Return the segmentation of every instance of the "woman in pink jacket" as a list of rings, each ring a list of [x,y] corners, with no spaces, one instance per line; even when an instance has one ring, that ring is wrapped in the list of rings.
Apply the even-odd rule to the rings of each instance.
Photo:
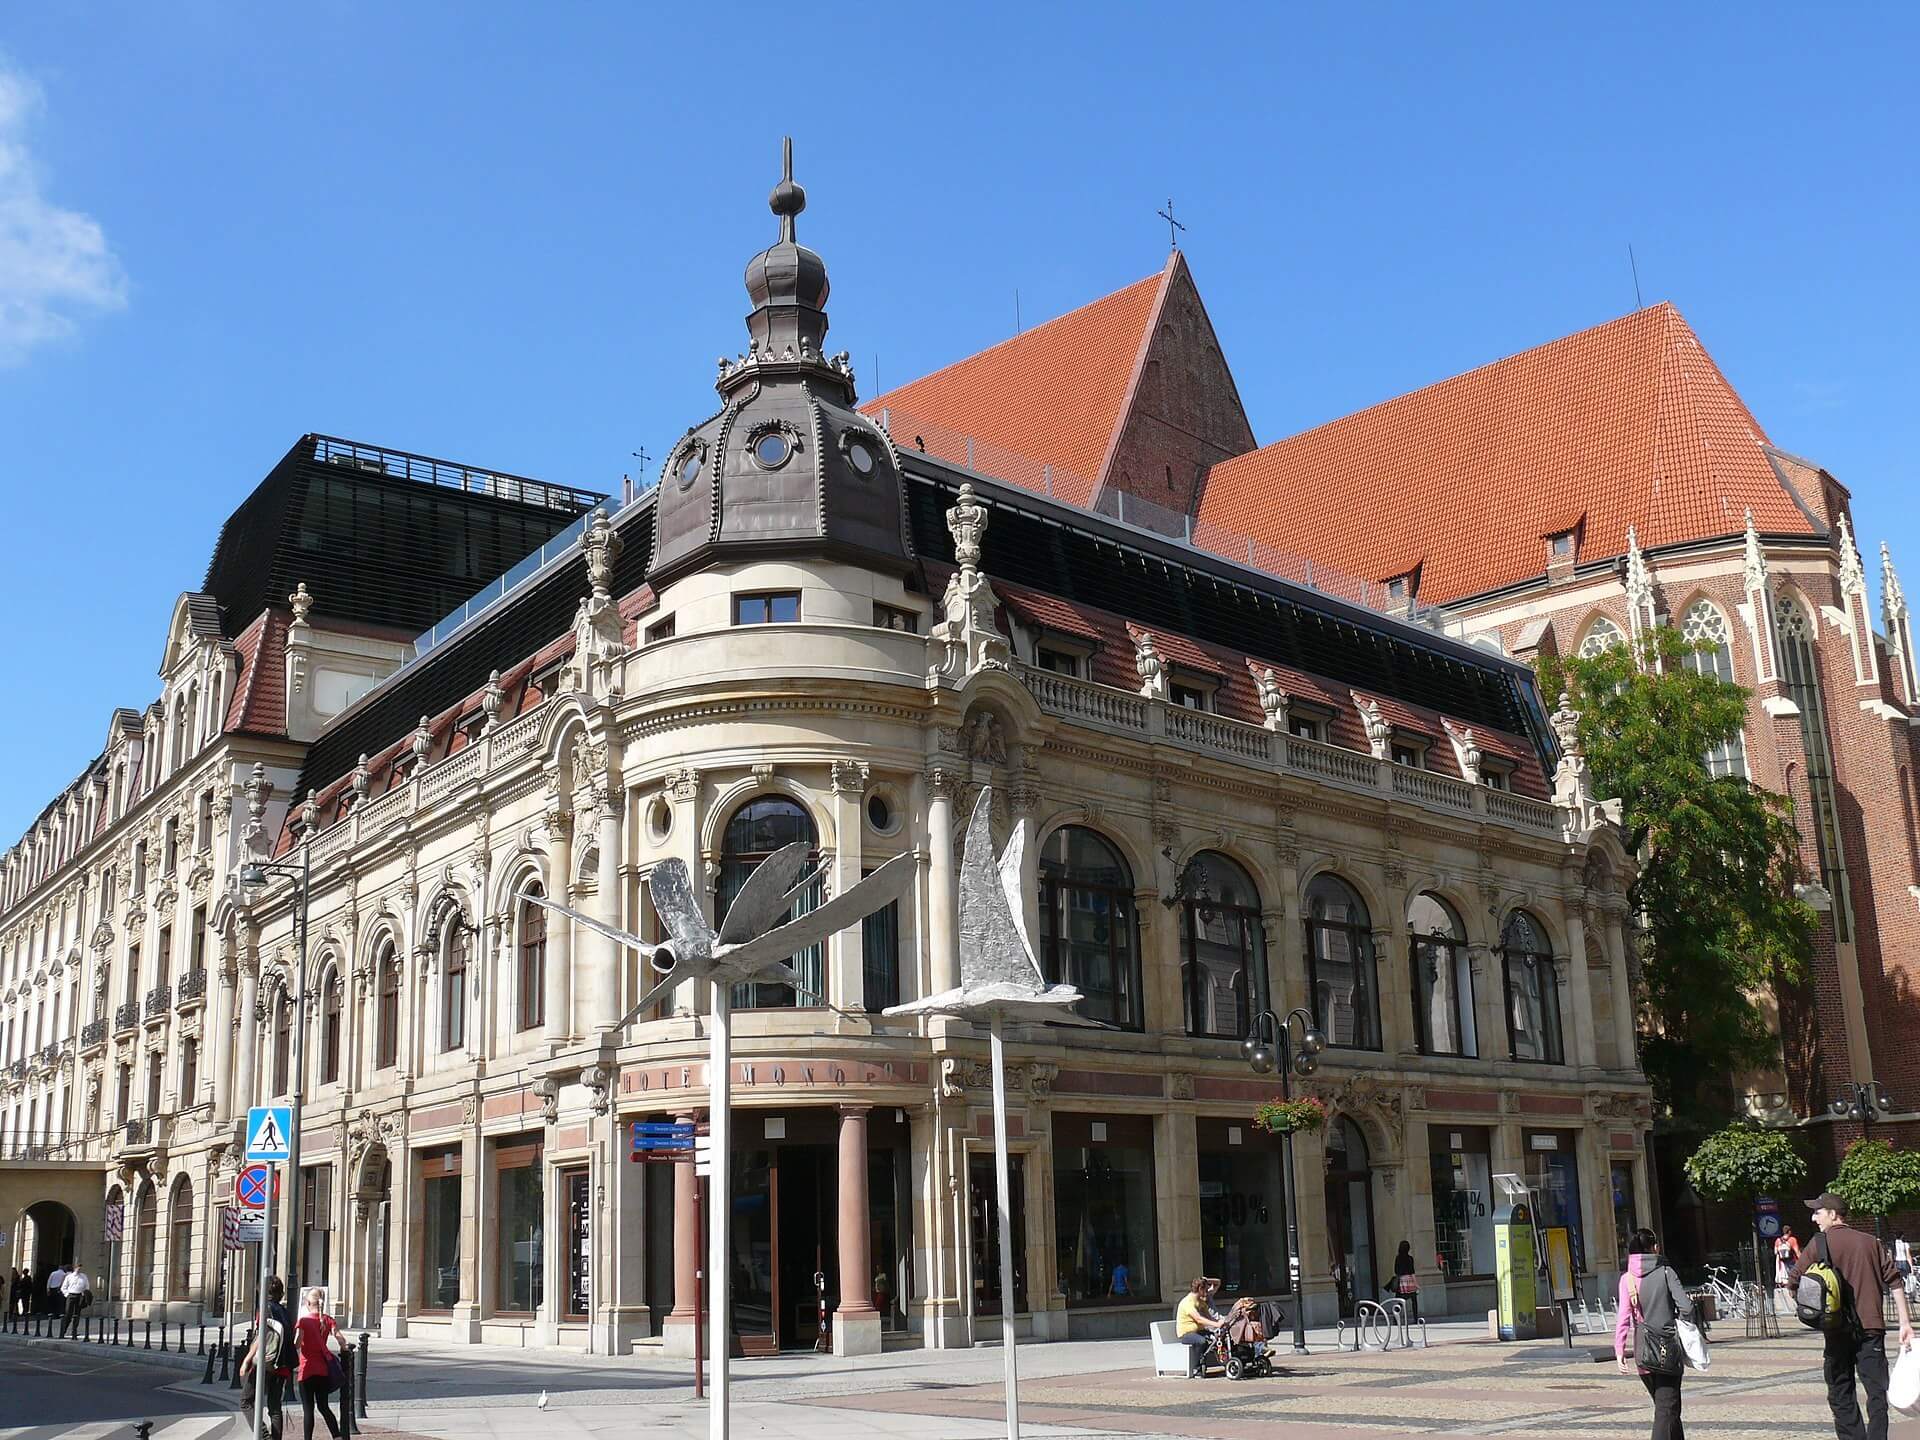
[[[1628,1242],[1628,1266],[1619,1283],[1618,1314],[1614,1345],[1619,1371],[1629,1374],[1635,1322],[1657,1332],[1671,1327],[1677,1318],[1696,1319],[1694,1302],[1659,1252],[1657,1237],[1647,1228],[1635,1229]],[[1684,1440],[1680,1374],[1657,1374],[1634,1366],[1654,1403],[1652,1440]]]

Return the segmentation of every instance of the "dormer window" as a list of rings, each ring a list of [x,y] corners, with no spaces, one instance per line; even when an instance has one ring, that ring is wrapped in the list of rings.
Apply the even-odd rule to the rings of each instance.
[[[1511,789],[1510,773],[1506,768],[1489,762],[1483,758],[1482,763],[1482,781],[1489,788],[1501,791],[1507,791]]]
[[[1396,735],[1390,741],[1390,758],[1393,764],[1415,769],[1425,769],[1426,745],[1416,740]]]
[[[1188,680],[1176,679],[1169,686],[1169,699],[1172,704],[1195,711],[1210,711],[1212,707],[1212,688]]]
[[[1576,550],[1576,531],[1568,530],[1548,536],[1548,557],[1550,561],[1569,562],[1574,559]]]
[[[1315,741],[1322,741],[1324,736],[1323,722],[1314,716],[1291,710],[1288,717],[1288,730],[1291,735]]]

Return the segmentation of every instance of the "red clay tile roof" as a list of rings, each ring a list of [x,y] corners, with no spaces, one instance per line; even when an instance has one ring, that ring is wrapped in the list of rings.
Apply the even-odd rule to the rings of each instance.
[[[223,728],[228,732],[281,735],[286,731],[285,690],[285,647],[288,613],[268,608],[232,642],[241,668]]]
[[[1043,464],[1053,466],[1052,493],[1082,507],[1090,503],[1123,419],[1151,322],[1176,261],[1172,257],[1164,270],[962,361],[869,400],[860,408],[871,417],[889,411],[891,436],[904,450],[924,438],[926,452],[953,463],[968,464],[968,437],[976,443],[972,468],[1029,488],[1044,489]]]
[[[1663,303],[1378,405],[1214,466],[1205,482],[1197,518],[1368,579],[1389,579],[1424,557],[1419,598],[1444,603],[1542,575],[1547,561],[1542,535],[1566,528],[1585,514],[1580,561],[1623,555],[1630,523],[1646,548],[1740,532],[1748,506],[1761,532],[1814,532],[1767,462],[1764,433],[1673,305]]]

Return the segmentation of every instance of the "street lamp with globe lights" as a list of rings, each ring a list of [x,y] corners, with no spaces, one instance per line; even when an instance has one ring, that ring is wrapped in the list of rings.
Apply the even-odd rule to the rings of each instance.
[[[250,906],[265,893],[271,875],[285,875],[295,877],[294,908],[297,956],[293,990],[292,1045],[288,1137],[288,1189],[291,1199],[287,1228],[286,1273],[290,1291],[299,1284],[301,1235],[298,1215],[304,1080],[304,1051],[308,961],[308,925],[311,875],[309,843],[303,840],[297,861],[280,862],[250,858],[237,872],[240,892]],[[263,1263],[263,1274],[270,1267]]]
[[[1281,1019],[1271,1010],[1263,1010],[1254,1015],[1240,1049],[1253,1072],[1265,1075],[1278,1068],[1282,1101],[1290,1100],[1292,1076],[1309,1077],[1318,1070],[1319,1057],[1328,1044],[1310,1011],[1298,1006]],[[1304,1318],[1304,1277],[1298,1237],[1298,1214],[1292,1132],[1288,1129],[1282,1136],[1289,1272],[1294,1301],[1293,1347],[1295,1354],[1307,1354]],[[1296,1021],[1300,1030],[1297,1043],[1293,1034]]]
[[[1870,1138],[1871,1125],[1897,1108],[1883,1085],[1873,1079],[1866,1082],[1847,1082],[1829,1106],[1830,1113],[1837,1119],[1856,1119],[1862,1127],[1862,1141]],[[1875,1215],[1876,1236],[1884,1245],[1883,1217]]]

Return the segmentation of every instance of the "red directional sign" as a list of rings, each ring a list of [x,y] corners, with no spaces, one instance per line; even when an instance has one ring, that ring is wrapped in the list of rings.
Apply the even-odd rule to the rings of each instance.
[[[277,1177],[272,1177],[272,1168],[264,1163],[245,1166],[239,1173],[235,1182],[235,1194],[238,1205],[250,1209],[265,1209],[268,1204],[269,1187],[277,1191]]]

